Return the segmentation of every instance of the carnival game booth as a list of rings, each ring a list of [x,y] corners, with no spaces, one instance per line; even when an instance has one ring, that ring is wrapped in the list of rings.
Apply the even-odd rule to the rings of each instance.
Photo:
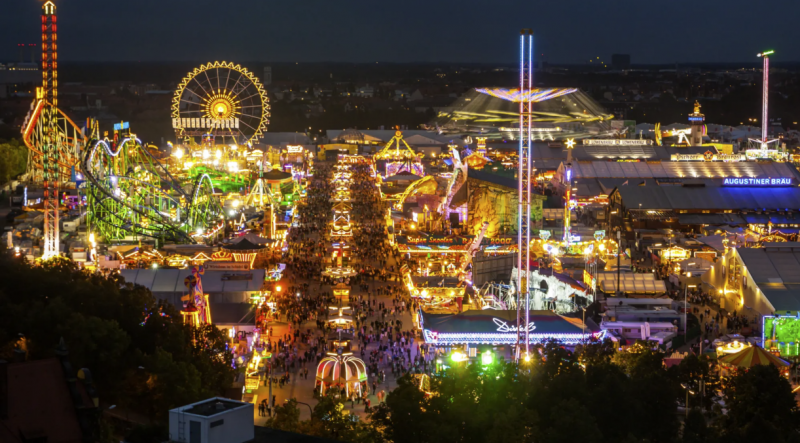
[[[518,341],[517,332],[517,310],[470,310],[457,314],[437,314],[421,311],[419,317],[419,325],[426,343],[439,346],[464,345],[515,345]],[[562,316],[551,311],[531,310],[527,319],[528,325],[524,324],[526,319],[525,312],[520,312],[521,319],[519,328],[520,334],[519,342],[524,343],[526,332],[529,337],[530,343],[534,344],[552,340],[558,341],[565,345],[575,345],[594,338],[601,339],[604,334],[600,328],[583,324],[581,320]]]

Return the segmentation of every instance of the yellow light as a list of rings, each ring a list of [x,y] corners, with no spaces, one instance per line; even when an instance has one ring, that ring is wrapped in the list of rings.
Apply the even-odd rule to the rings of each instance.
[[[222,155],[222,151],[219,149],[217,149],[215,153],[215,157],[218,159],[221,159]]]
[[[276,290],[277,292],[281,292],[282,288],[279,284],[277,287],[276,285]]]
[[[226,110],[226,108],[221,102],[219,105],[218,103],[216,110],[218,114],[224,114]]]
[[[454,362],[461,362],[467,360],[467,356],[463,353],[457,351],[452,354],[451,355],[451,360]]]
[[[202,155],[203,159],[208,159],[210,157],[210,153],[208,149],[204,149]]]
[[[183,155],[183,150],[179,147],[177,147],[173,152],[173,156],[177,159],[181,159]]]

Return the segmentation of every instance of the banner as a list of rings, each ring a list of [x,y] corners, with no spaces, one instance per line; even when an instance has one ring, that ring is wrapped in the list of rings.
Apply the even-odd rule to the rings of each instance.
[[[248,262],[219,261],[213,261],[209,260],[209,261],[204,262],[204,267],[206,271],[250,271],[250,266]]]

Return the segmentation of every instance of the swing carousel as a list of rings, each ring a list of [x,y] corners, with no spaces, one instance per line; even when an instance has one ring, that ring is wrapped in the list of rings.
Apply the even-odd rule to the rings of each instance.
[[[315,386],[319,388],[320,395],[325,396],[325,391],[332,388],[341,390],[347,398],[351,392],[359,396],[369,391],[366,364],[360,359],[353,356],[349,349],[349,341],[333,341],[333,345],[338,351],[328,353],[320,362],[317,368]]]
[[[373,158],[380,171],[382,165],[384,169],[384,177],[389,177],[404,171],[414,174],[420,177],[425,175],[423,166],[419,155],[413,151],[403,138],[402,132],[398,130],[395,135],[380,152],[376,153]]]

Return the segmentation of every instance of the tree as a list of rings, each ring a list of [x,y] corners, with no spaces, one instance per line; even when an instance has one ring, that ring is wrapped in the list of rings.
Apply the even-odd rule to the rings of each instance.
[[[551,413],[549,417],[549,428],[544,433],[542,441],[546,443],[572,443],[576,442],[591,443],[597,443],[601,442],[603,437],[595,421],[590,412],[585,406],[574,399],[565,399],[558,403],[555,407],[551,408]]]
[[[763,428],[767,430],[775,429],[777,433],[785,437],[797,432],[800,428],[798,424],[798,408],[789,383],[780,373],[777,368],[771,365],[757,365],[745,371],[741,371],[731,379],[724,392],[725,403],[728,409],[726,420],[726,434],[731,434],[743,429],[747,426]]]
[[[668,373],[671,378],[697,394],[689,403],[700,401],[704,409],[709,410],[714,403],[716,397],[716,393],[720,387],[720,381],[716,371],[712,371],[709,358],[708,356],[698,356],[691,354],[681,360],[680,364],[670,368]]]
[[[267,427],[290,432],[297,432],[300,426],[300,413],[296,399],[291,399],[283,405],[275,405],[272,417],[267,420],[266,425]]]
[[[431,407],[426,398],[424,393],[413,384],[410,376],[404,376],[398,380],[398,386],[387,395],[385,403],[378,405],[372,412],[370,417],[372,423],[386,441],[405,442],[413,442],[420,443],[430,441],[427,430],[434,423],[429,423]]]
[[[0,140],[0,184],[4,184],[13,178],[25,172],[27,165],[27,149],[18,139],[12,139],[7,141]]]
[[[684,424],[682,439],[683,443],[704,443],[708,441],[710,433],[707,427],[705,419],[700,409],[698,408],[691,408]]]
[[[232,354],[225,349],[225,337],[211,324],[197,329],[184,324],[181,315],[173,306],[155,299],[148,289],[124,282],[119,276],[104,276],[81,271],[67,259],[53,259],[38,265],[32,265],[21,259],[0,253],[0,358],[9,358],[20,332],[27,338],[29,358],[35,359],[51,357],[60,338],[65,339],[74,368],[90,368],[102,402],[116,404],[157,421],[164,421],[168,409],[220,394],[233,381]]]

